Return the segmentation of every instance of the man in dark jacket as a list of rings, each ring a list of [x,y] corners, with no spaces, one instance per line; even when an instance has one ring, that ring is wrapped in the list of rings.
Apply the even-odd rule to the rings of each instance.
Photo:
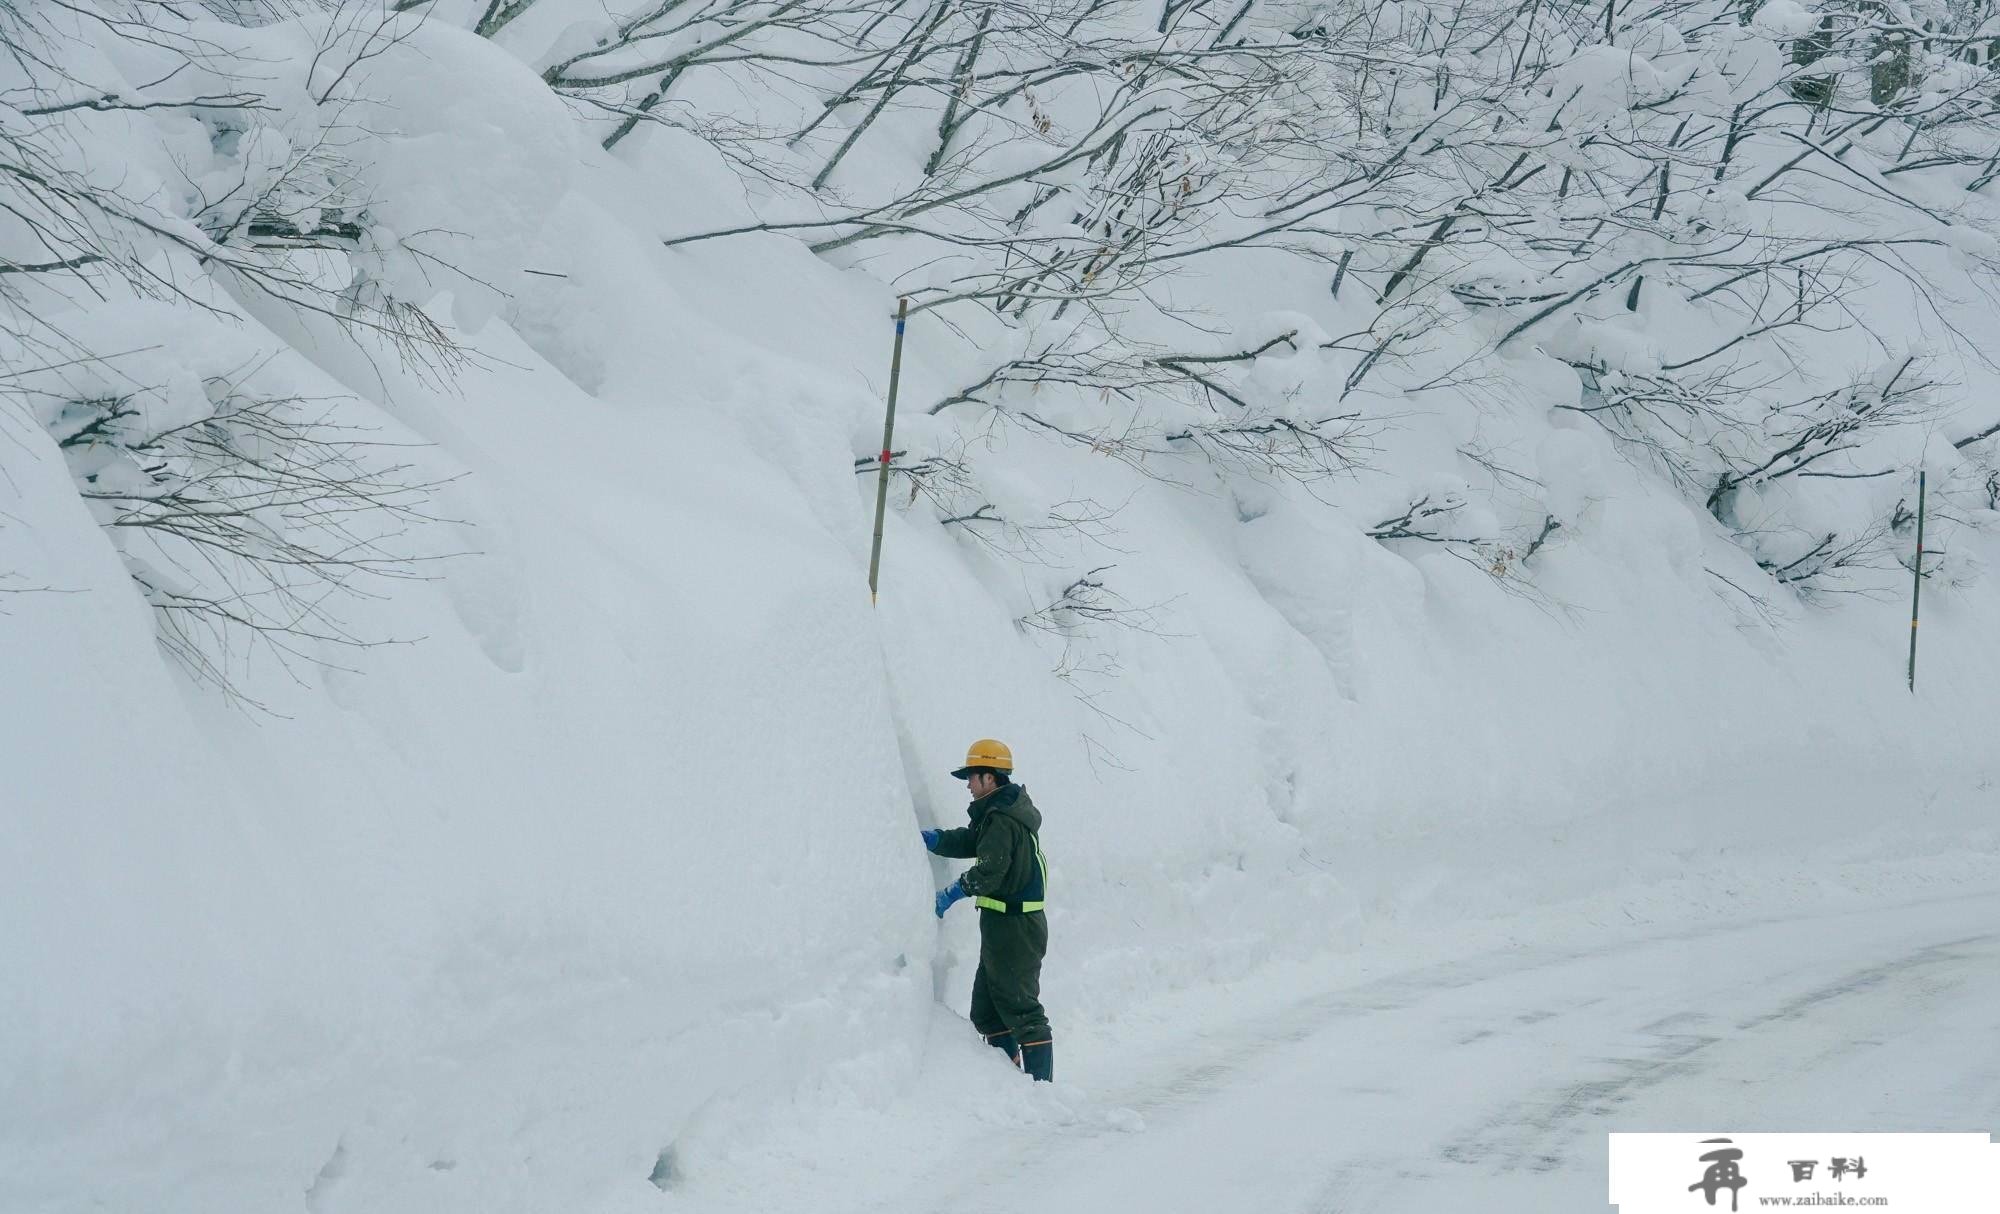
[[[1011,782],[1013,762],[1009,748],[988,738],[970,746],[965,765],[951,774],[966,781],[973,798],[966,828],[922,831],[927,849],[943,857],[976,859],[976,863],[936,897],[936,912],[940,919],[954,902],[969,896],[980,909],[981,954],[971,996],[970,1019],[988,1043],[1002,1050],[1036,1080],[1052,1081],[1052,1032],[1039,998],[1039,971],[1048,946],[1045,907],[1047,872],[1038,837],[1041,817],[1024,788]]]

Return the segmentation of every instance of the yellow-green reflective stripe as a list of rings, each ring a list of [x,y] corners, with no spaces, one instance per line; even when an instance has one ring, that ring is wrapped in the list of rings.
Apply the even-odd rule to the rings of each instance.
[[[1005,913],[1009,911],[1009,904],[1004,901],[977,895],[974,899],[976,907],[998,911]],[[1035,839],[1036,857],[1041,873],[1045,897],[1048,891],[1048,867],[1037,835]],[[1021,913],[1046,910],[1046,901],[1034,901],[1019,904]]]

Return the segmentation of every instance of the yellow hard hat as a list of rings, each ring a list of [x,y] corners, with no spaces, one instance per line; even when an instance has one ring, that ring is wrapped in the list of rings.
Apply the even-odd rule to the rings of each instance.
[[[1003,743],[993,739],[982,739],[971,744],[968,750],[964,766],[950,773],[954,779],[965,779],[972,770],[978,768],[987,768],[1011,774],[1013,767],[1013,760],[1010,749]]]

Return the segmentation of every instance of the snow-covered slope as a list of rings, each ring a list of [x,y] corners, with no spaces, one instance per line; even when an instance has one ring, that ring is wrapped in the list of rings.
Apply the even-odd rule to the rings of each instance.
[[[0,856],[0,1207],[235,1211],[637,1208],[701,1161],[668,1150],[720,1109],[737,1117],[843,1072],[834,1100],[887,1098],[925,1048],[934,998],[962,1007],[976,942],[969,915],[934,926],[918,826],[958,820],[961,792],[945,775],[974,737],[1005,738],[1047,818],[1053,948],[1043,987],[1057,1027],[1099,1025],[1138,998],[1363,940],[1383,925],[1498,912],[1707,870],[1782,876],[1782,865],[1986,847],[2000,614],[1977,510],[1947,523],[1952,576],[1927,585],[1918,693],[1903,690],[1908,603],[1887,594],[1803,598],[1758,567],[1738,535],[1581,412],[1578,375],[1547,348],[1505,347],[1459,395],[1411,390],[1413,370],[1364,395],[1369,465],[1334,479],[1135,458],[1115,442],[1054,438],[981,403],[927,410],[986,371],[998,328],[939,308],[909,322],[896,448],[974,467],[962,504],[1009,521],[956,523],[912,479],[895,480],[878,604],[866,587],[877,451],[896,289],[869,256],[819,255],[782,232],[668,246],[761,213],[718,145],[662,127],[603,151],[603,130],[536,78],[568,33],[530,28],[506,48],[466,31],[478,14],[270,13],[201,21],[154,45],[91,13],[49,18],[54,79],[17,59],[0,100],[9,157],[55,184],[0,228],[6,266],[65,261],[68,238],[115,255],[7,282],[0,454],[0,668],[9,845]],[[329,451],[424,491],[395,525],[288,516],[271,534],[337,527],[338,585],[283,569],[203,614],[246,567],[132,519],[214,470],[170,437],[243,422],[241,399],[282,400],[335,432]],[[1261,250],[1197,276],[1207,351],[1350,331],[1355,306],[1308,257]],[[1855,290],[1911,343],[1942,316],[1989,343],[1993,316],[1967,305],[1984,272],[1950,248],[1929,264],[1948,312],[1897,309],[1902,280]],[[1250,362],[1246,382],[1287,401],[1331,391],[1355,360],[1300,338]],[[1869,449],[1948,482],[1981,469],[1949,440],[1982,419],[1948,410]],[[1369,534],[1424,498],[1456,500],[1454,543]],[[1575,322],[1594,353],[1671,327],[1664,312]],[[1131,393],[1021,391],[1060,426],[1086,406],[1137,411]],[[172,71],[182,105],[139,110],[66,101],[138,97]],[[1491,339],[1474,317],[1440,339],[1437,366]],[[255,63],[256,123],[214,100]],[[1531,556],[1498,538],[1547,516],[1561,524]],[[1938,339],[1968,399],[1993,377]],[[1836,327],[1799,347],[1830,362],[1854,334]]]

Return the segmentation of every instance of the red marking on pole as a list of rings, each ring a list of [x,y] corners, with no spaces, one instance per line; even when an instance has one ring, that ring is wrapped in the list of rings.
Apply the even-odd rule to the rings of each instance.
[[[892,452],[885,448],[880,454],[880,463],[885,466],[889,464],[892,458]]]

